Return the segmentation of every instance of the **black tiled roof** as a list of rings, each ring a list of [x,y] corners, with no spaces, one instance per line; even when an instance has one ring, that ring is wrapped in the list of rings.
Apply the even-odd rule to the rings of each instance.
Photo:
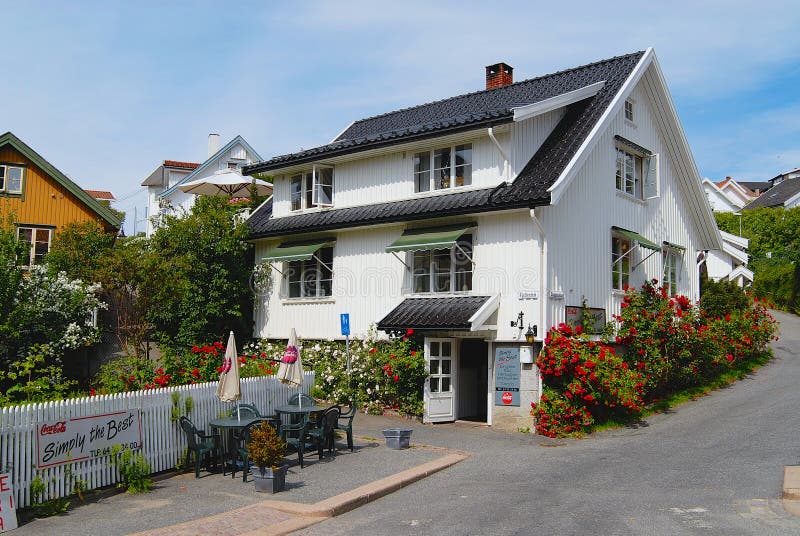
[[[444,133],[442,125],[461,121],[465,116],[446,117],[469,108],[475,117],[482,105],[495,122],[507,122],[513,119],[513,107],[534,102],[605,80],[603,88],[594,96],[569,106],[564,116],[511,185],[501,184],[496,188],[477,190],[356,207],[333,209],[272,219],[271,211],[263,210],[251,218],[252,238],[258,238],[375,224],[543,205],[551,202],[548,188],[552,186],[587,137],[642,56],[639,52],[503,87],[465,95],[359,121],[342,134],[341,140],[327,146],[280,157],[244,168],[246,173],[253,173],[317,159],[340,150],[345,144],[357,151],[373,147],[370,136],[378,135],[383,141],[391,139],[393,143],[413,139],[418,125],[412,128],[405,125],[418,121],[427,121],[435,116],[441,117],[432,131],[437,137]],[[355,133],[370,134],[356,140],[345,139]],[[374,132],[390,127],[400,129],[387,134]],[[480,119],[468,123],[471,129],[480,124]],[[499,114],[498,106],[506,110]]]
[[[793,179],[787,179],[774,186],[744,207],[743,210],[746,210],[763,207],[774,207],[781,206],[789,199],[800,192],[800,179],[797,178]]]
[[[449,296],[445,297],[425,298],[407,298],[396,307],[381,320],[377,323],[377,328],[384,331],[403,330],[410,328],[417,330],[469,330],[471,326],[469,320],[490,298],[489,296]]]
[[[328,156],[348,154],[369,148],[384,146],[416,139],[437,136],[456,131],[469,130],[483,126],[508,122],[513,119],[513,108],[531,104],[602,81],[612,82],[618,75],[624,73],[625,78],[644,52],[617,57],[500,87],[458,96],[356,121],[330,144],[290,154],[280,156],[244,167],[243,172],[248,175],[312,161]]]
[[[737,181],[740,185],[745,187],[749,189],[754,192],[758,190],[763,193],[772,187],[772,183],[768,181],[757,182],[745,181]]]

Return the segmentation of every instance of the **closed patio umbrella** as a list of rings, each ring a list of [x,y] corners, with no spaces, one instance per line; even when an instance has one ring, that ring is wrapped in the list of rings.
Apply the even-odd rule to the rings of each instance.
[[[296,333],[294,328],[292,328],[287,346],[278,369],[277,376],[278,380],[287,385],[300,389],[303,383],[302,362],[298,346]],[[302,404],[302,395],[299,399],[300,406]]]
[[[182,185],[178,188],[187,193],[212,196],[217,195],[225,195],[232,196],[236,194],[249,195],[252,184],[255,183],[256,193],[261,196],[272,195],[272,184],[261,180],[243,176],[235,169],[217,171],[212,175],[193,180]]]
[[[241,400],[241,393],[239,369],[238,355],[233,331],[231,331],[229,336],[219,381],[216,392],[217,397],[224,402],[236,402]],[[240,418],[237,407],[237,419]]]

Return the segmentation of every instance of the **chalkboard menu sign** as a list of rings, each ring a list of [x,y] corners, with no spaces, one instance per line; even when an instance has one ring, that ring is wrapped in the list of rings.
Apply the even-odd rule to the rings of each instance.
[[[497,347],[495,351],[494,373],[495,383],[495,405],[506,406],[520,406],[520,376],[521,372],[520,363],[520,352],[519,347]]]

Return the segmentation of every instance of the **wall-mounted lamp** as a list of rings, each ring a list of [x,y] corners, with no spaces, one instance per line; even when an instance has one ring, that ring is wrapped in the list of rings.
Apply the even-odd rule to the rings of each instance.
[[[524,316],[523,312],[519,312],[518,316],[516,321],[511,321],[510,324],[511,328],[515,327],[521,330],[522,330],[524,326],[523,321],[523,316]]]
[[[525,338],[527,343],[533,343],[535,338],[537,335],[538,328],[537,325],[528,325],[528,328],[525,334]]]

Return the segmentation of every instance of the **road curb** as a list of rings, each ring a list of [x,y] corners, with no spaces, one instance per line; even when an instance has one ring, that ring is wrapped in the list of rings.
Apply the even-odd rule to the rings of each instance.
[[[269,500],[258,503],[262,506],[299,516],[325,518],[336,516],[368,503],[451,466],[469,457],[468,453],[456,452],[389,476],[313,504],[307,504],[284,501],[277,501]]]

